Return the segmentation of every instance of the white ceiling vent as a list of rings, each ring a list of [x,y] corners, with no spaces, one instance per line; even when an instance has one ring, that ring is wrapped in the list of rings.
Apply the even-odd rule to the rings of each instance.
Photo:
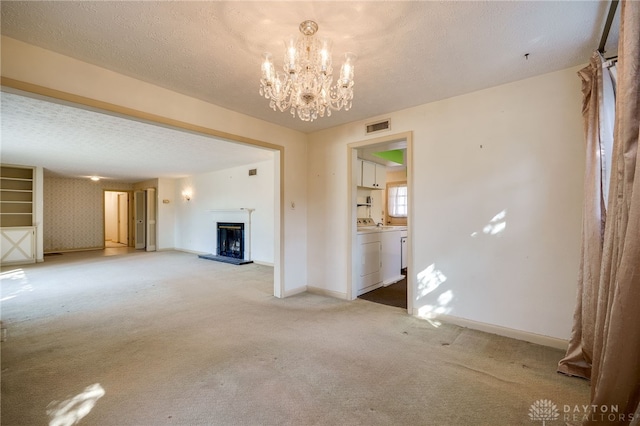
[[[391,126],[390,125],[390,119],[386,119],[381,121],[373,123],[366,124],[366,134],[370,134],[387,130],[390,130]]]

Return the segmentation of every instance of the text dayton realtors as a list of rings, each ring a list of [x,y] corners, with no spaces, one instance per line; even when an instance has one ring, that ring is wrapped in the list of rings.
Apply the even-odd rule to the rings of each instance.
[[[634,420],[634,414],[632,413],[627,414],[623,413],[619,413],[619,409],[617,405],[565,405],[563,407],[564,421],[598,421],[621,422],[630,422]]]

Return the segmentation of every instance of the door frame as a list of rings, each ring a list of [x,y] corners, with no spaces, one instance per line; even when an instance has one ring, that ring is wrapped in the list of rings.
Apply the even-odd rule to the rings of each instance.
[[[103,248],[106,248],[105,244],[106,238],[106,214],[105,195],[107,192],[122,193],[126,193],[128,202],[127,211],[127,228],[128,232],[127,239],[127,247],[132,247],[132,240],[133,242],[132,233],[132,224],[133,220],[132,215],[132,206],[133,190],[121,189],[117,189],[103,188],[102,203],[102,214],[103,212],[102,227],[103,233],[102,238],[103,244]]]
[[[415,277],[413,265],[413,257],[415,240],[412,223],[414,219],[413,202],[413,186],[414,181],[413,172],[413,131],[409,131],[382,136],[377,138],[358,141],[347,145],[347,160],[348,168],[347,179],[348,215],[346,219],[349,232],[348,245],[348,251],[351,257],[351,262],[348,262],[346,278],[347,286],[347,299],[352,301],[356,298],[354,290],[357,279],[357,256],[354,255],[354,251],[357,246],[357,207],[357,149],[372,145],[396,142],[406,140],[407,153],[406,158],[408,197],[408,208],[407,229],[409,241],[408,246],[408,252],[407,267],[410,272],[407,276],[407,313],[411,315],[413,311],[413,304],[415,284]]]
[[[119,220],[117,233],[118,237],[118,243],[123,243],[122,233],[123,229],[126,230],[126,238],[124,238],[124,242],[128,248],[130,239],[129,224],[129,194],[123,190],[122,192],[118,193],[118,200],[117,204],[118,214],[118,220]],[[126,223],[124,227],[120,224],[124,213]],[[126,205],[124,211],[121,204],[123,201],[123,199],[126,200]]]
[[[146,248],[147,214],[147,191],[143,189],[137,189],[133,191],[133,224],[134,228],[133,241],[133,245],[136,250]],[[141,211],[138,210],[140,206]]]

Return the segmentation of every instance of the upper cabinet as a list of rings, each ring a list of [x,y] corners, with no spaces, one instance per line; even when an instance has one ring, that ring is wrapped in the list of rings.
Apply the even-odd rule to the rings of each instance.
[[[33,168],[27,168],[6,166],[2,165],[0,169],[0,227],[13,227],[32,226],[33,222]]]
[[[360,168],[360,179],[357,186],[373,189],[385,189],[386,185],[386,167],[377,163],[361,160],[357,160]]]

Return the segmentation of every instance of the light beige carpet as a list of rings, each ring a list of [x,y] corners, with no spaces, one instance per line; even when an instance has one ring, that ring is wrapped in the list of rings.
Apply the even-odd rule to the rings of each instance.
[[[309,294],[280,299],[272,297],[272,268],[254,264],[238,266],[199,259],[195,255],[176,252],[136,253],[106,257],[96,252],[50,256],[45,263],[17,268],[2,268],[2,321],[9,334],[2,344],[1,425],[64,425],[76,420],[85,425],[533,425],[543,422],[529,418],[530,405],[542,399],[556,403],[561,421],[563,405],[588,404],[589,383],[555,373],[562,351],[448,325],[437,327],[407,315],[404,310],[361,300],[350,302]]]

